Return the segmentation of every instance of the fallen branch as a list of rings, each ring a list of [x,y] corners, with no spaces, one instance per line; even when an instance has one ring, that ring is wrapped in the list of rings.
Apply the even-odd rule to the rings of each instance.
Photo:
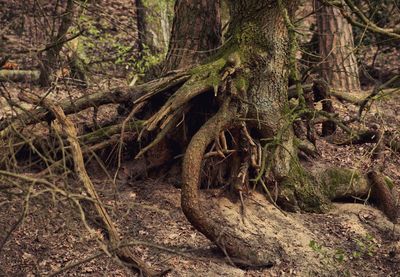
[[[91,107],[100,107],[98,106],[114,103],[120,103],[135,102],[148,94],[154,95],[172,88],[185,82],[190,76],[183,74],[177,74],[179,75],[169,76],[141,85],[134,87],[124,87],[116,88],[110,91],[105,91],[83,96],[73,101],[67,100],[61,102],[60,106],[66,115],[76,113]],[[39,107],[28,112],[23,113],[13,118],[7,118],[0,121],[0,132],[11,126],[9,124],[17,124],[18,122],[22,122],[26,125],[35,124],[44,121],[50,121],[55,118],[45,107]]]
[[[70,146],[74,163],[75,172],[91,197],[97,201],[93,204],[106,227],[110,240],[111,248],[118,248],[120,241],[119,234],[110,217],[104,207],[85,168],[82,151],[77,138],[77,132],[71,120],[67,118],[61,108],[52,104],[48,100],[44,101],[46,106],[53,114],[58,121],[64,134],[67,136]],[[121,248],[116,251],[118,257],[125,262],[127,262],[142,274],[146,276],[157,276],[159,274],[148,268],[143,261],[133,255],[129,249],[125,248]]]
[[[382,139],[382,143],[395,152],[399,152],[400,150],[400,138],[395,136],[395,135],[390,132],[384,132],[382,135],[379,130],[375,129],[369,129],[364,131],[356,133],[351,134],[350,138],[342,142],[338,143],[335,144],[340,145],[353,145],[369,143],[377,143]]]
[[[341,92],[333,90],[330,91],[330,92],[332,96],[333,96],[342,101],[343,101],[356,105],[361,105],[361,104],[363,101],[364,100],[360,98],[355,96],[350,95],[348,92]]]
[[[361,102],[360,107],[358,113],[358,118],[361,118],[362,114],[362,113],[364,110],[369,101],[370,101],[379,94],[386,88],[396,81],[396,80],[400,78],[400,76],[395,76],[389,80],[385,83],[384,84],[375,86],[375,87],[370,95],[369,95]]]
[[[36,70],[0,70],[0,81],[21,82],[30,82],[37,81],[39,78],[40,72]]]

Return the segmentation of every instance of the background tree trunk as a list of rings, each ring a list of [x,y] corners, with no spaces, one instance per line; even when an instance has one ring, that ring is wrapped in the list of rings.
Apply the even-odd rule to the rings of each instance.
[[[152,53],[165,53],[167,50],[171,32],[170,27],[170,22],[169,18],[172,13],[172,5],[169,1],[147,0],[135,0],[137,12],[137,19],[139,43],[139,48],[142,52],[143,49],[148,47]]]
[[[62,14],[60,23],[56,37],[51,38],[49,45],[53,45],[44,55],[41,59],[40,67],[40,71],[39,84],[44,87],[49,86],[51,82],[50,74],[54,69],[58,59],[61,50],[63,46],[66,35],[73,21],[74,17],[74,0],[68,0],[66,5],[65,12]]]
[[[198,62],[213,53],[212,49],[217,48],[221,42],[221,28],[220,5],[220,0],[178,0],[175,4],[175,15],[173,23],[169,48],[164,68],[164,72],[188,67]]]
[[[323,79],[328,82],[332,89],[343,92],[356,93],[361,90],[360,85],[358,67],[354,50],[354,43],[352,27],[342,15],[339,9],[332,6],[324,5],[317,1],[315,1],[315,8],[317,16],[317,27],[319,35],[319,52],[321,59],[321,75]]]

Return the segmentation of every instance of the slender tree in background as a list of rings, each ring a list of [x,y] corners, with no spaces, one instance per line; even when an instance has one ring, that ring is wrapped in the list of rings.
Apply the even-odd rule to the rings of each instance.
[[[359,77],[359,72],[356,57],[354,51],[354,43],[352,26],[342,15],[340,11],[337,7],[323,4],[315,0],[315,8],[317,16],[317,31],[319,34],[319,52],[321,59],[321,77],[326,80],[332,89],[343,92],[356,93],[361,91]]]
[[[46,52],[42,54],[40,65],[40,71],[39,84],[42,86],[49,86],[51,82],[51,74],[56,66],[57,61],[61,50],[63,46],[68,31],[72,23],[74,16],[74,0],[68,0],[66,5],[65,10],[61,16],[61,21],[57,32],[55,36],[51,37],[47,47],[49,48]]]
[[[139,42],[139,47],[142,51],[144,47],[148,47],[153,54],[158,53],[163,53],[167,50],[170,36],[170,22],[169,18],[173,8],[170,8],[172,1],[170,0],[163,1],[153,0],[135,0],[137,12],[137,19]]]
[[[164,68],[164,72],[177,69],[185,68],[193,65],[213,53],[212,49],[216,49],[221,44],[221,28],[220,5],[220,0],[177,0],[174,7],[175,13],[168,52]]]

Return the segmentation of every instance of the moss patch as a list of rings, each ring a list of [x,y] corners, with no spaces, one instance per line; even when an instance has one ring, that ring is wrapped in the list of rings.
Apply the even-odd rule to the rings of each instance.
[[[328,168],[318,176],[321,183],[325,193],[329,199],[343,198],[347,197],[364,195],[368,193],[369,188],[368,181],[363,177],[362,173],[357,170],[345,168]]]
[[[330,206],[330,199],[325,195],[323,190],[318,182],[316,182],[312,176],[302,168],[298,161],[293,161],[289,175],[286,179],[281,182],[281,191],[287,199],[293,198],[298,203],[292,203],[292,205],[297,205],[300,210],[310,212],[318,212],[316,213],[326,212]]]

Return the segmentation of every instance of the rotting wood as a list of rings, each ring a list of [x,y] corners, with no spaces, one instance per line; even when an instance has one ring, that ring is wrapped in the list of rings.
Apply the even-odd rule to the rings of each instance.
[[[67,137],[69,142],[74,163],[74,169],[80,180],[91,197],[97,201],[93,204],[106,227],[110,240],[111,248],[117,248],[116,254],[120,259],[129,264],[145,276],[160,276],[160,274],[148,268],[143,261],[136,257],[134,255],[128,248],[118,248],[120,243],[121,241],[117,230],[111,218],[104,207],[85,168],[82,151],[77,138],[77,132],[71,120],[67,118],[60,106],[55,106],[48,101],[44,101],[45,107],[51,111],[61,126],[63,131]]]
[[[0,70],[0,81],[17,82],[30,82],[35,81],[39,79],[40,72],[36,70],[7,70],[4,69]]]

